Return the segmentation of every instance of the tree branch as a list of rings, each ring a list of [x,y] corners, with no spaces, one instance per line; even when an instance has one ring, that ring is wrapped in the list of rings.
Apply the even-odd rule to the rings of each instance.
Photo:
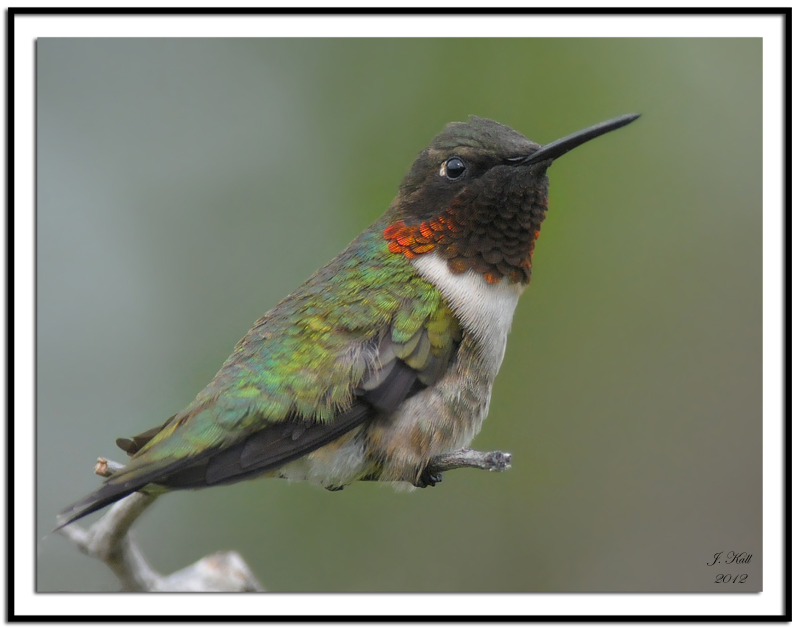
[[[113,504],[105,515],[87,530],[73,523],[58,530],[84,553],[106,563],[120,581],[123,591],[146,592],[186,592],[190,591],[243,592],[258,592],[265,591],[240,555],[234,551],[214,553],[189,566],[170,575],[162,575],[151,568],[133,539],[130,530],[134,522],[156,500],[157,496],[135,492]],[[488,471],[504,471],[510,468],[511,454],[499,451],[483,452],[466,449],[433,457],[423,472],[430,477],[449,470],[470,467]],[[94,473],[106,477],[125,467],[121,464],[99,457]]]

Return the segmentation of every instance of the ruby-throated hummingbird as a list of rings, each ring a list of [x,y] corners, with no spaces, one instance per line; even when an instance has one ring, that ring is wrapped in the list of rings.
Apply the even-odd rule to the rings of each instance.
[[[254,324],[213,379],[186,408],[158,427],[116,443],[132,457],[123,469],[111,475],[99,489],[59,514],[62,526],[151,484],[168,489],[207,487],[262,476],[307,480],[333,490],[359,479],[406,482],[418,487],[433,483],[423,473],[431,457],[468,446],[488,413],[493,381],[499,371],[517,300],[530,281],[532,255],[548,205],[548,168],[554,160],[580,144],[635,121],[637,114],[614,118],[541,147],[500,122],[477,117],[447,125],[417,157],[388,210],[339,255]]]

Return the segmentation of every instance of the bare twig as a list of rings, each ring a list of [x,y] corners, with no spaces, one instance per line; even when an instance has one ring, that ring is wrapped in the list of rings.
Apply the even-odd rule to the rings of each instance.
[[[87,530],[73,523],[60,529],[60,533],[69,539],[84,553],[106,563],[121,582],[123,591],[176,592],[198,591],[211,592],[258,592],[264,590],[240,555],[233,551],[216,553],[170,575],[161,575],[150,567],[131,535],[130,529],[135,520],[155,501],[157,495],[135,492],[115,503],[103,517]],[[424,471],[431,476],[446,471],[467,467],[491,471],[504,471],[510,467],[511,455],[502,451],[484,452],[466,449],[433,457]],[[99,457],[94,473],[106,477],[123,468],[122,464]]]
[[[482,452],[465,448],[454,452],[436,456],[431,459],[425,471],[430,474],[435,474],[459,468],[470,467],[487,471],[500,472],[509,469],[511,465],[511,454],[502,451]]]
[[[73,524],[60,529],[60,533],[68,538],[84,553],[106,563],[120,581],[123,591],[176,592],[198,591],[241,592],[264,591],[262,587],[240,555],[234,551],[215,553],[171,575],[161,575],[150,567],[129,531],[132,524],[155,500],[157,496],[136,492],[115,503],[103,517],[87,530]],[[121,464],[100,458],[94,472],[107,477],[122,468]]]

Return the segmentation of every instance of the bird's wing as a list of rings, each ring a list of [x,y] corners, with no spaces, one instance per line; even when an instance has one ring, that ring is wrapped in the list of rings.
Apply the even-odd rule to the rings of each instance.
[[[188,407],[164,424],[132,438],[117,441],[132,457],[126,467],[108,478],[101,488],[61,513],[62,526],[153,482],[171,488],[197,487],[234,482],[273,470],[322,446],[376,416],[391,414],[407,397],[436,382],[443,375],[456,350],[462,333],[457,321],[437,290],[414,273],[402,256],[378,264],[370,258],[346,253],[323,269],[261,319],[241,341],[213,380]],[[364,278],[370,283],[365,291]]]

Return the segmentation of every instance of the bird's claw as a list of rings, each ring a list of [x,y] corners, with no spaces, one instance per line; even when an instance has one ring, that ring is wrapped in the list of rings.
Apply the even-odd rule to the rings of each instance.
[[[424,488],[429,486],[433,487],[438,483],[442,482],[443,478],[442,473],[431,473],[424,469],[415,484],[415,487]]]

